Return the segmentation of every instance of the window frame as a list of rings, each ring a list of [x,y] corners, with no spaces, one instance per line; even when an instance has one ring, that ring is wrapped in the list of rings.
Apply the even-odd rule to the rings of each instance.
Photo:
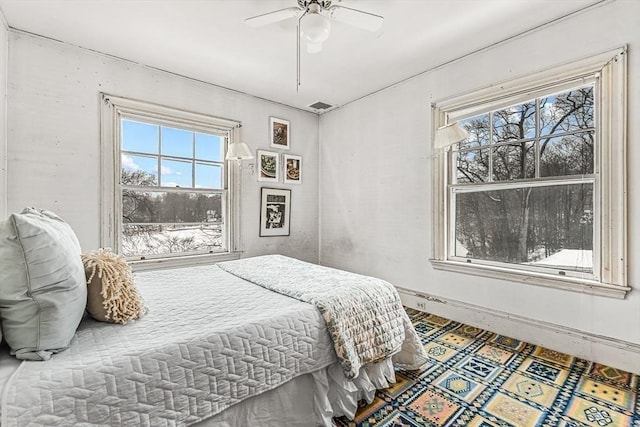
[[[431,264],[436,269],[470,274],[623,299],[631,289],[627,283],[627,256],[626,139],[627,67],[626,60],[627,50],[625,46],[540,71],[530,75],[499,83],[465,94],[440,100],[432,104],[432,124],[431,147],[433,155],[432,253]],[[594,97],[597,146],[594,151],[594,253],[599,255],[593,266],[594,277],[577,274],[570,276],[496,262],[478,262],[448,255],[452,237],[451,227],[453,222],[451,203],[453,167],[451,146],[439,151],[432,145],[435,129],[446,124],[574,87],[587,84],[594,82]],[[561,181],[584,179],[586,175]],[[493,184],[497,190],[500,185]]]
[[[240,122],[131,99],[101,93],[101,214],[100,246],[112,248],[113,252],[120,253],[122,226],[122,190],[131,187],[120,184],[121,162],[121,123],[123,119],[210,133],[227,135],[222,150],[224,155],[227,146],[236,139]],[[239,220],[240,204],[240,179],[239,172],[233,162],[228,162],[223,158],[220,163],[223,168],[222,189],[199,189],[195,187],[183,188],[180,192],[204,192],[221,194],[224,213],[223,236],[226,250],[204,253],[176,253],[129,257],[125,258],[135,270],[141,270],[199,264],[239,258],[241,253]],[[176,188],[159,186],[153,190],[172,192]]]

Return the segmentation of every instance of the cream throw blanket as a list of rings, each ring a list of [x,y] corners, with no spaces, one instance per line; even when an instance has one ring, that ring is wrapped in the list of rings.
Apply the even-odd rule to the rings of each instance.
[[[348,378],[355,378],[364,365],[378,362],[395,355],[394,362],[405,369],[419,369],[426,361],[426,354],[394,287],[383,280],[317,265],[278,255],[270,255],[220,263],[219,267],[232,274],[268,289],[315,305],[322,314],[334,344],[335,351]]]

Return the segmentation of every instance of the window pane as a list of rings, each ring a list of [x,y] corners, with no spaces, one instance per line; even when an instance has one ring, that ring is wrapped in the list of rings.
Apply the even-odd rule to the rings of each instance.
[[[461,149],[474,147],[488,145],[490,140],[490,136],[489,113],[466,119],[460,121],[458,124],[468,131],[469,136],[466,140],[459,143],[459,148]]]
[[[185,161],[176,161],[163,159],[161,162],[161,185],[167,187],[192,187],[192,171],[193,163]]]
[[[221,222],[223,216],[221,193],[211,194],[179,192],[143,191],[123,190],[122,208],[123,212],[123,223],[168,223]]]
[[[222,189],[222,167],[217,165],[211,165],[199,163],[196,163],[195,170],[195,188],[209,188]]]
[[[215,251],[223,250],[222,223],[215,224],[183,225],[123,225],[122,250],[124,256],[140,256],[175,253]]]
[[[221,136],[215,135],[199,133],[195,133],[195,157],[200,160],[218,161],[222,161],[223,156],[222,149],[223,145]]]
[[[456,178],[458,183],[487,182],[489,175],[489,149],[483,150],[474,150],[459,152],[457,154],[457,171]]]
[[[125,185],[133,185],[158,186],[158,176],[157,172],[158,161],[157,157],[153,157],[130,155],[125,153],[121,153],[121,183]]]
[[[531,138],[535,137],[536,132],[535,125],[535,113],[536,115],[535,100],[527,103],[522,104],[496,111],[492,114],[493,118],[493,141],[498,142]]]
[[[123,191],[122,204],[122,219],[123,223],[131,223],[154,222],[158,222],[158,207],[157,203],[158,199],[157,193],[152,192],[136,191],[124,189]]]
[[[593,184],[571,184],[554,186],[500,190],[484,192],[462,193],[455,194],[455,245],[452,251],[455,255],[474,259],[530,265],[559,269],[592,272],[593,230]]]
[[[174,128],[166,127],[162,126],[162,154],[166,155],[191,158],[193,157],[193,132]]]
[[[593,87],[589,86],[583,88],[547,97],[540,100],[541,124],[541,135],[557,134],[590,128],[594,127],[594,108]]]
[[[129,151],[153,154],[158,154],[159,144],[159,128],[157,125],[147,124],[124,119],[121,122],[122,129],[121,142],[122,146],[121,149],[125,151]]]
[[[575,175],[591,174],[594,170],[594,132],[581,133],[552,138],[541,139],[540,158],[540,177],[552,176]]]
[[[493,149],[493,177],[495,181],[500,181],[529,178],[535,177],[535,146],[534,142],[524,142],[499,146]]]

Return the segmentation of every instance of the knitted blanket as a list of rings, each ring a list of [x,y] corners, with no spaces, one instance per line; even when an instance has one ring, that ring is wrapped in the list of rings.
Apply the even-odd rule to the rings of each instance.
[[[335,352],[348,378],[355,378],[363,366],[381,361],[393,355],[396,364],[408,369],[417,369],[427,361],[424,349],[403,307],[395,287],[383,280],[317,265],[278,255],[269,255],[219,263],[218,266],[227,272],[268,289],[315,305],[323,316],[334,345]]]

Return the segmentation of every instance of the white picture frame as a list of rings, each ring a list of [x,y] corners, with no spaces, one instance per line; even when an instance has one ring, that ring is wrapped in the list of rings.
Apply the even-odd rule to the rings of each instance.
[[[256,170],[257,168],[258,181],[278,183],[280,179],[280,153],[263,150],[257,150],[256,155]]]
[[[297,155],[283,154],[283,182],[289,184],[302,184],[302,157]]]
[[[283,149],[288,150],[290,147],[290,122],[287,120],[274,117],[269,117],[270,146],[273,148]]]

